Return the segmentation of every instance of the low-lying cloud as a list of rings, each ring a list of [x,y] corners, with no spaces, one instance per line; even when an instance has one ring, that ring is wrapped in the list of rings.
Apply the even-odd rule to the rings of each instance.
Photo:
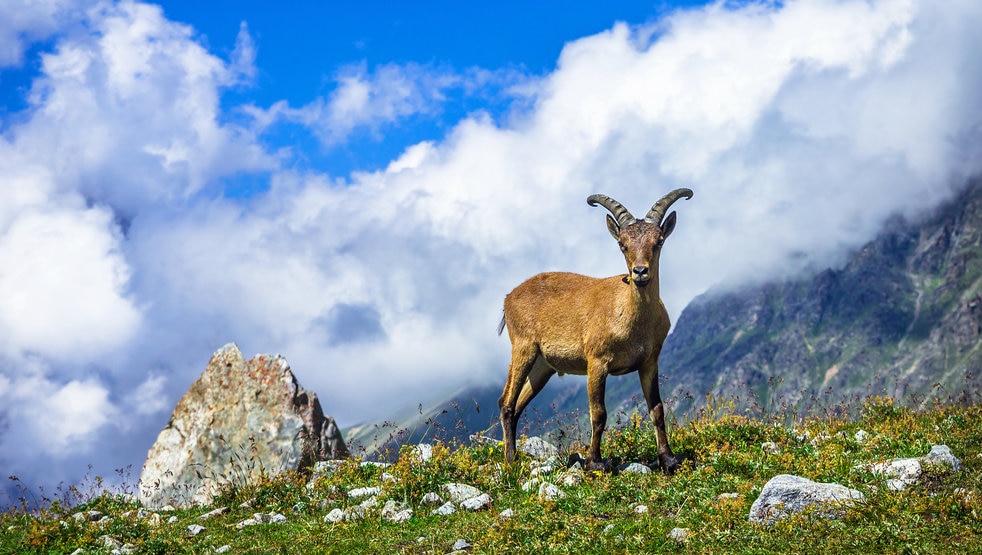
[[[429,399],[434,391],[504,377],[510,346],[494,333],[505,293],[533,273],[559,269],[604,276],[624,272],[622,258],[605,230],[603,211],[586,206],[586,195],[602,191],[642,215],[665,191],[690,186],[696,197],[678,204],[679,223],[662,256],[662,292],[674,316],[696,295],[717,284],[743,283],[829,266],[875,235],[890,215],[921,215],[979,171],[982,98],[977,93],[982,75],[982,6],[974,1],[797,1],[681,10],[645,27],[623,25],[567,44],[552,74],[499,81],[480,71],[387,66],[372,73],[359,64],[340,72],[336,91],[303,107],[222,107],[222,93],[254,77],[255,48],[244,25],[233,56],[223,61],[197,41],[190,27],[166,20],[158,7],[133,2],[57,5],[58,14],[0,26],[0,68],[24,53],[23,38],[58,36],[30,90],[28,108],[0,123],[0,334],[0,467],[35,483],[77,478],[89,462],[99,470],[140,464],[174,404],[220,345],[235,340],[245,352],[284,353],[304,386],[318,392],[327,410],[345,426]],[[437,111],[441,90],[498,86],[522,93],[505,117],[473,112],[439,140],[411,145],[384,169],[340,176],[299,169],[300,153],[271,144],[263,133],[272,124],[300,126],[331,149],[358,125],[376,129]],[[222,195],[241,175],[267,184],[247,200]]]

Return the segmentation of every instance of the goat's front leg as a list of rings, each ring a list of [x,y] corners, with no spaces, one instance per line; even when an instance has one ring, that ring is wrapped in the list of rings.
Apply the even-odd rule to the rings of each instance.
[[[605,389],[607,374],[606,368],[600,368],[592,364],[588,369],[587,385],[592,431],[591,443],[586,466],[588,470],[608,470],[607,465],[601,457],[600,446],[607,419],[605,404]]]
[[[664,406],[660,394],[658,380],[657,352],[649,362],[643,365],[639,372],[642,389],[646,401],[650,416],[655,425],[657,445],[660,463],[665,473],[671,475],[677,467],[678,463],[669,445],[665,423]]]

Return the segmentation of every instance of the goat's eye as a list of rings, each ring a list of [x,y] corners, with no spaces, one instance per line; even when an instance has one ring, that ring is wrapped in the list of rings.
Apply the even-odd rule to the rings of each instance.
[[[626,252],[627,248],[624,244],[623,242],[618,242],[619,247],[622,252]]]

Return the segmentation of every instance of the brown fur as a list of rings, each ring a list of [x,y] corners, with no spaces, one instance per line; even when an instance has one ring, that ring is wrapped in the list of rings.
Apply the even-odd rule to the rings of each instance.
[[[659,225],[642,219],[621,227],[608,216],[608,228],[617,238],[630,274],[603,278],[594,278],[572,273],[553,272],[539,274],[522,283],[505,297],[502,327],[506,325],[513,346],[508,378],[499,402],[507,463],[514,461],[516,424],[524,409],[554,373],[586,375],[592,431],[588,462],[589,468],[607,468],[599,452],[606,421],[604,397],[607,376],[638,372],[650,415],[655,424],[660,462],[667,473],[672,472],[677,464],[667,440],[663,407],[658,386],[658,357],[670,327],[668,314],[659,296],[658,264],[662,244],[675,227],[674,211]]]

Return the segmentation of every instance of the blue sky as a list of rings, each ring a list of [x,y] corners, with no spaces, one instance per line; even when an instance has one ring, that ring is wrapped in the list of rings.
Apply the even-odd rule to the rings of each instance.
[[[223,102],[228,108],[247,101],[264,106],[283,100],[300,106],[329,93],[335,88],[338,74],[355,65],[371,73],[381,66],[416,64],[434,71],[463,72],[474,67],[537,77],[553,70],[565,42],[604,31],[619,21],[637,25],[656,21],[660,15],[682,8],[705,4],[707,0],[598,2],[427,2],[423,4],[400,2],[291,2],[288,9],[271,11],[266,3],[223,1],[210,2],[162,1],[166,17],[192,25],[200,38],[214,53],[232,53],[243,21],[255,44],[257,75],[251,84],[226,92]],[[337,175],[382,168],[407,146],[424,140],[440,139],[456,122],[477,109],[499,119],[512,108],[509,96],[494,83],[481,90],[468,93],[454,88],[443,92],[450,98],[431,113],[407,118],[376,129],[361,129],[346,138],[345,144],[318,147],[316,139],[294,126],[277,129],[265,138],[275,143],[303,145],[304,158],[300,163]],[[254,187],[246,186],[229,194],[251,193]]]
[[[671,188],[690,187],[696,196],[676,206],[679,224],[663,251],[660,283],[663,298],[674,319],[694,297],[714,287],[735,287],[836,266],[896,214],[916,218],[944,200],[982,168],[981,4],[974,0],[809,0],[699,4],[612,3],[612,7],[568,2],[415,4],[359,4],[356,11],[333,12],[330,5],[221,2],[153,4],[131,0],[8,0],[0,17],[0,342],[0,475],[16,474],[29,484],[76,480],[90,464],[101,475],[141,461],[176,403],[219,347],[235,341],[244,353],[284,354],[302,385],[317,392],[325,408],[343,427],[380,418],[466,384],[504,383],[509,342],[495,334],[504,295],[534,273],[562,269],[601,277],[624,272],[624,262],[588,194],[606,193],[640,215]],[[662,369],[665,397],[671,397],[676,369]]]

